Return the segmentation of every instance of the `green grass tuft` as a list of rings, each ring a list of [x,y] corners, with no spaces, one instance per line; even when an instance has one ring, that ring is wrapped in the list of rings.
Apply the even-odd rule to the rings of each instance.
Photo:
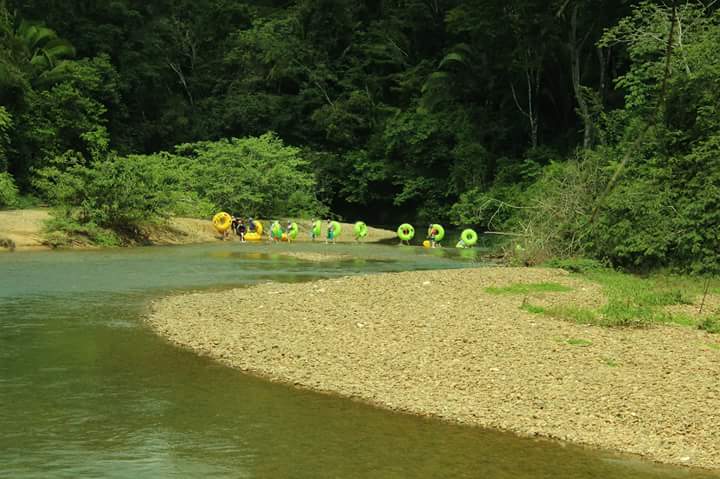
[[[619,362],[618,364],[617,361],[612,358],[603,358],[603,363],[610,367],[617,367],[619,366]]]
[[[546,262],[543,266],[562,269],[572,273],[585,273],[603,271],[608,270],[607,265],[596,260],[583,258],[574,258],[570,259],[556,259]]]
[[[572,306],[568,306],[559,306],[548,309],[548,314],[554,317],[571,321],[580,324],[598,324],[598,318],[596,313],[589,309]]]
[[[720,317],[715,316],[705,318],[697,324],[698,329],[704,330],[712,334],[720,334]]]
[[[520,308],[527,312],[570,321],[577,323],[611,327],[624,327],[641,328],[656,324],[665,324],[669,323],[693,327],[720,334],[720,315],[702,318],[694,314],[691,308],[668,309],[667,306],[698,304],[706,290],[711,294],[720,290],[717,280],[713,279],[708,286],[705,278],[662,274],[643,277],[623,273],[604,268],[598,263],[573,260],[568,262],[556,261],[547,264],[552,266],[561,267],[570,271],[581,271],[575,274],[587,280],[600,284],[608,302],[600,308],[589,308],[572,305],[566,305],[543,307],[529,304],[526,297]],[[515,284],[505,287],[486,288],[486,292],[493,294],[523,294],[571,291],[569,287],[556,283],[537,283],[533,284]]]
[[[547,312],[545,308],[538,306],[532,305],[528,303],[525,303],[519,307],[521,309],[530,313],[535,314],[544,314]]]
[[[519,307],[525,311],[535,314],[541,314],[550,317],[571,321],[580,324],[600,324],[596,313],[590,309],[577,307],[568,305],[551,307],[547,308],[526,303],[525,303]]]
[[[582,347],[586,347],[592,344],[592,342],[591,341],[579,338],[570,338],[565,341],[565,343],[569,345]]]
[[[583,323],[614,327],[645,327],[657,323],[671,323],[689,326],[696,326],[713,331],[714,326],[706,320],[704,326],[700,326],[699,319],[686,313],[669,311],[664,307],[674,305],[687,305],[694,304],[694,299],[702,296],[705,282],[703,278],[659,274],[647,277],[641,277],[605,269],[606,270],[591,270],[582,276],[601,285],[608,298],[607,304],[594,312],[594,321],[589,313],[584,313],[581,320],[577,320],[578,313],[569,314],[565,311],[564,317]]]
[[[564,292],[572,291],[572,288],[556,283],[536,283],[522,284],[518,283],[503,287],[491,287],[485,288],[485,292],[492,294],[522,294],[541,293]]]

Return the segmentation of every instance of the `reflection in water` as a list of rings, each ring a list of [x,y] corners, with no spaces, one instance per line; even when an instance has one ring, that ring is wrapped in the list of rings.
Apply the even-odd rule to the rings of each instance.
[[[455,250],[338,245],[333,251],[354,255],[352,260],[312,264],[255,246],[224,245],[92,252],[16,254],[0,258],[0,460],[2,476],[15,478],[76,477],[265,477],[418,478],[437,477],[502,478],[633,478],[716,477],[695,471],[659,466],[612,454],[590,451],[553,442],[527,439],[378,410],[353,401],[293,389],[250,377],[175,347],[151,333],[140,320],[150,299],[170,291],[217,288],[269,280],[298,281],[365,272],[461,267],[470,263]],[[303,251],[323,251],[321,246],[307,245]]]

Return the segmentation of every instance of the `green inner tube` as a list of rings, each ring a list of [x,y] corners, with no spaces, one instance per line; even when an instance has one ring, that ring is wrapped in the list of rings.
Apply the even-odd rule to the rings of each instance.
[[[271,225],[271,232],[273,237],[281,237],[282,235],[282,228],[279,223],[276,222]]]
[[[287,233],[288,238],[294,241],[297,237],[299,228],[298,227],[297,223],[293,222],[294,223],[291,223],[290,229]]]
[[[331,224],[333,227],[333,238],[337,238],[340,236],[342,229],[340,223],[336,221],[332,221]]]
[[[359,221],[355,223],[354,228],[354,233],[356,238],[362,238],[366,237],[368,233],[368,229],[366,224],[361,221]]]
[[[466,229],[461,233],[461,238],[463,241],[467,246],[472,246],[476,244],[478,239],[478,236],[476,232],[472,229]]]
[[[437,234],[434,238],[435,242],[441,242],[445,235],[445,231],[442,225],[438,224],[433,224],[429,230],[433,229],[437,230]],[[430,231],[428,231],[428,238],[430,235]]]
[[[316,237],[317,237],[321,236],[322,222],[319,220],[313,224],[312,230],[312,234]]]
[[[414,226],[406,223],[399,226],[397,230],[397,236],[403,241],[409,241],[413,239],[415,234]]]

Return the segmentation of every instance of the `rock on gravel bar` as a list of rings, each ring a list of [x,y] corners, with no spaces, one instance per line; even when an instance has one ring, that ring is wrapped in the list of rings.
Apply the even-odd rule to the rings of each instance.
[[[573,288],[568,292],[533,294],[528,298],[534,304],[570,304],[580,306],[599,306],[604,300],[600,287],[557,270],[516,268],[482,268],[461,270],[410,272],[351,277],[298,284],[269,283],[220,293],[200,293],[170,297],[154,303],[148,322],[157,332],[177,344],[235,367],[276,381],[359,399],[393,410],[510,431],[529,436],[542,436],[637,454],[656,461],[720,469],[720,338],[685,327],[661,326],[643,330],[613,329],[579,325],[521,311],[524,295],[490,295],[484,288],[519,283],[556,282]],[[259,310],[264,313],[252,317],[237,312]]]

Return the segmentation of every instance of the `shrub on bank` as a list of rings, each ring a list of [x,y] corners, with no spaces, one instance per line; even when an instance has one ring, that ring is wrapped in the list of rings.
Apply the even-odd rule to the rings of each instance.
[[[35,186],[46,197],[53,207],[54,220],[48,223],[48,242],[58,246],[80,242],[108,245],[143,239],[145,225],[161,222],[173,215],[209,218],[214,211],[223,210],[261,217],[299,216],[323,213],[327,211],[315,197],[315,179],[297,149],[285,146],[273,135],[268,134],[258,138],[235,139],[179,145],[175,154],[167,153],[121,157],[113,153],[95,152],[95,158],[89,161],[81,154],[71,151],[54,159],[52,166],[36,170]]]
[[[18,190],[11,176],[5,172],[0,172],[0,209],[5,208],[11,208],[17,205],[18,199]]]
[[[698,328],[714,334],[720,334],[720,317],[716,316],[711,316],[713,317],[708,317],[703,320],[698,324]]]
[[[84,234],[98,228],[115,232],[121,237],[138,238],[141,224],[160,221],[168,215],[174,200],[175,179],[166,173],[162,164],[156,161],[149,161],[144,157],[120,157],[114,154],[107,155],[88,163],[78,154],[69,153],[55,160],[54,166],[38,170],[38,178],[34,183],[53,204],[53,215],[62,221],[50,223],[49,227],[69,232],[74,231]],[[96,240],[100,235],[87,235]]]
[[[282,216],[302,217],[325,213],[327,209],[315,197],[316,181],[307,161],[302,158],[299,149],[285,145],[278,137],[272,134],[266,134],[259,137],[238,139],[234,138],[211,142],[201,142],[179,145],[172,159],[177,169],[186,172],[185,179],[191,190],[217,210],[226,210],[230,212],[268,218]]]

